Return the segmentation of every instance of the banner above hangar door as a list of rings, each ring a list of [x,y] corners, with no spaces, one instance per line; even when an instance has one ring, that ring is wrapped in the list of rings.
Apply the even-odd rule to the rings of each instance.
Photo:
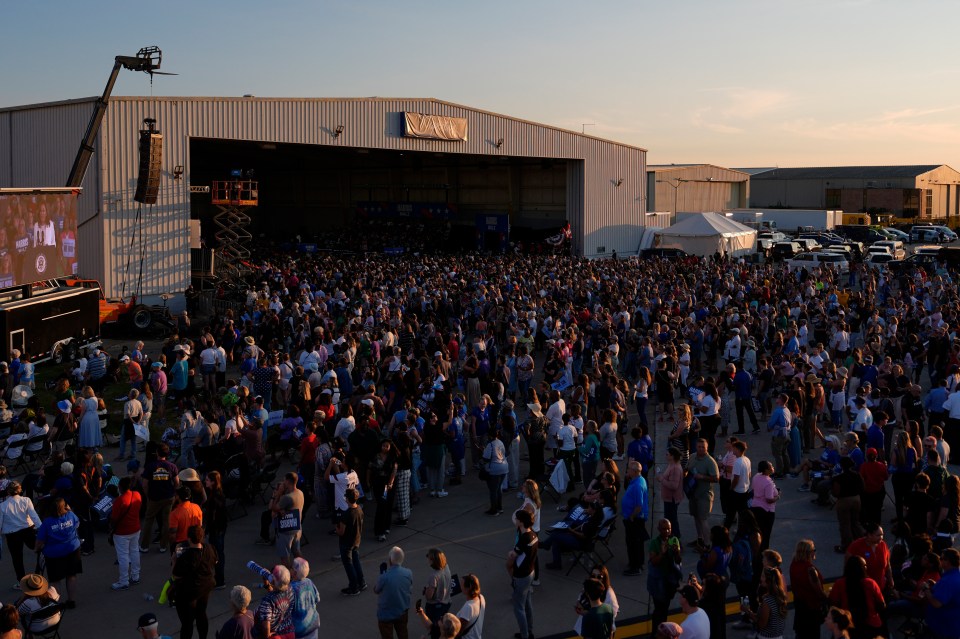
[[[404,136],[409,137],[456,141],[467,141],[467,120],[463,118],[457,118],[408,112],[404,112]]]

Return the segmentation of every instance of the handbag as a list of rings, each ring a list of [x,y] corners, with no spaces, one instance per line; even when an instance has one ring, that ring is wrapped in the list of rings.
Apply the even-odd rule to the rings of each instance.
[[[478,472],[478,478],[482,481],[486,481],[490,478],[490,474],[486,467],[481,467]]]
[[[693,496],[697,488],[699,482],[696,478],[693,473],[688,473],[685,477],[683,481],[683,489],[684,493],[688,499]]]

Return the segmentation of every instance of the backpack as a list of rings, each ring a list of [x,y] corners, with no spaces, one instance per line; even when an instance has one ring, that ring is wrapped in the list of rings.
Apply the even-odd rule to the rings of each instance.
[[[735,584],[750,583],[753,577],[752,549],[748,538],[741,538],[734,542],[732,554],[728,567],[730,576],[730,581]]]

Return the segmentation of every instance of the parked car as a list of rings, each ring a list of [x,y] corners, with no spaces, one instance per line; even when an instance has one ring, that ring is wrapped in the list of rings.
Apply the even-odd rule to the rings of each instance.
[[[786,260],[787,268],[792,271],[806,268],[809,272],[812,268],[827,266],[840,272],[845,272],[849,271],[849,263],[845,257],[839,253],[829,252],[806,252],[794,256],[793,258]]]
[[[936,270],[939,259],[937,253],[916,253],[902,260],[894,260],[887,262],[886,266],[894,273],[898,273],[910,272],[915,268],[923,268],[928,274]]]
[[[866,249],[865,259],[877,254],[886,254],[890,256],[895,259],[892,249],[888,246],[882,243],[878,242],[870,246]]]
[[[836,227],[836,231],[848,239],[861,242],[868,243],[887,239],[886,236],[875,229],[864,225],[842,225]]]
[[[902,242],[909,242],[910,237],[909,234],[895,228],[886,227],[883,229],[888,235],[892,235],[892,239],[898,240]]]
[[[800,244],[804,251],[815,251],[821,248],[822,246],[816,239],[808,237],[801,237],[794,240],[799,244]]]
[[[835,253],[844,256],[848,262],[853,262],[853,257],[851,248],[845,245],[841,244],[822,248],[821,253]]]
[[[939,241],[946,242],[952,242],[957,240],[957,234],[948,227],[941,225],[914,225],[911,230],[911,237],[913,237],[915,231],[926,230],[933,230],[937,232],[942,239]],[[917,238],[921,237],[921,235],[925,235],[929,236],[929,234],[922,234],[918,233]],[[916,241],[927,241],[925,240],[917,239]]]
[[[889,252],[898,260],[906,258],[906,252],[902,242],[898,240],[889,240],[887,241],[882,241],[876,242],[870,247],[879,246],[884,246],[889,248]]]
[[[869,267],[879,268],[883,267],[890,263],[895,261],[893,255],[888,252],[879,251],[877,252],[869,253],[864,261]]]
[[[924,242],[942,243],[946,239],[944,235],[937,230],[932,228],[915,227],[911,229],[908,237],[909,243]]]
[[[795,241],[782,241],[774,244],[771,251],[771,258],[774,260],[783,260],[791,258],[799,253],[803,251],[801,245]]]
[[[858,241],[849,241],[845,242],[841,245],[850,248],[851,255],[854,259],[859,260],[863,259],[865,252],[865,247],[863,243]]]

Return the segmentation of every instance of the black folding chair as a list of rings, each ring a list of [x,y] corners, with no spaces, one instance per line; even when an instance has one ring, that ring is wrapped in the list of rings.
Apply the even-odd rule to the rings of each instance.
[[[32,638],[37,637],[51,639],[60,639],[60,635],[59,630],[63,620],[64,608],[62,603],[56,602],[47,605],[32,613],[24,614],[21,619],[24,630],[27,637]],[[30,631],[31,626],[40,622],[46,621],[57,616],[57,621],[42,630]]]
[[[597,545],[599,544],[606,548],[610,555],[608,559],[614,556],[608,545],[610,538],[615,527],[616,517],[613,517],[602,524],[595,537],[589,540],[583,548],[572,551],[574,558],[570,567],[565,574],[569,575],[578,564],[589,574],[594,566],[603,565],[607,562],[601,557],[597,551]]]
[[[50,453],[50,445],[46,434],[39,434],[27,440],[24,450],[23,455],[29,472],[31,463],[39,461],[39,467],[44,464]],[[40,449],[32,451],[27,449],[38,444],[41,445]]]
[[[9,443],[4,455],[3,462],[5,466],[7,461],[11,461],[15,462],[10,473],[15,474],[20,468],[24,468],[25,473],[29,469],[26,463],[24,452],[24,447],[28,444],[29,439],[23,439]],[[10,453],[16,453],[19,451],[16,457],[12,457]]]

